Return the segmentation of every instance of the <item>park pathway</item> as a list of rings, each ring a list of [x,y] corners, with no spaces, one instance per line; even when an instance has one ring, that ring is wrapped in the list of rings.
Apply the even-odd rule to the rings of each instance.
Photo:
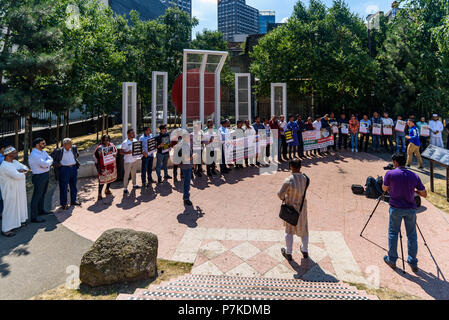
[[[419,237],[419,263],[421,270],[415,275],[408,267],[405,275],[386,266],[382,260],[387,247],[388,205],[382,202],[362,238],[359,234],[376,202],[351,193],[351,184],[364,184],[367,176],[385,175],[384,167],[387,163],[374,155],[361,153],[339,153],[329,156],[303,160],[303,171],[312,179],[308,195],[309,229],[311,233],[311,260],[305,260],[298,254],[300,242],[296,239],[294,261],[288,264],[280,255],[279,250],[283,243],[283,226],[278,217],[280,202],[276,194],[284,179],[289,175],[286,164],[270,173],[262,173],[259,168],[234,169],[231,173],[223,177],[215,176],[210,181],[205,177],[194,179],[190,196],[195,207],[185,208],[182,202],[182,182],[165,181],[151,189],[133,191],[124,198],[120,182],[113,185],[113,196],[97,203],[96,198],[97,183],[95,179],[85,179],[80,192],[84,207],[64,212],[59,211],[55,214],[65,227],[92,241],[96,239],[106,230],[117,227],[154,232],[159,238],[159,258],[193,263],[193,274],[208,275],[245,276],[313,280],[334,278],[343,281],[385,287],[429,299],[449,299],[449,286],[446,280],[449,275],[449,217],[425,200],[418,216],[418,222],[431,250],[431,256]]]

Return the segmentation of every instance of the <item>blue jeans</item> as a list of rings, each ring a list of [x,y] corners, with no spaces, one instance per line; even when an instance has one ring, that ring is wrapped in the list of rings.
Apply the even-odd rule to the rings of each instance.
[[[354,149],[358,150],[358,133],[356,134],[351,133],[350,135],[351,139],[351,148]]]
[[[60,202],[61,206],[65,206],[67,203],[67,189],[70,184],[70,192],[71,204],[76,203],[77,193],[77,178],[78,170],[76,166],[70,167],[66,167],[62,166],[59,170],[60,170],[59,182],[60,196]]]
[[[375,151],[380,151],[380,136],[376,135],[373,134],[372,137],[372,150]]]
[[[146,184],[147,178],[148,176],[148,179],[149,183],[152,179],[152,175],[154,156],[153,155],[146,157],[142,157],[141,174],[142,184]]]
[[[161,178],[161,167],[164,171],[164,176],[167,177],[169,176],[167,166],[168,161],[169,157],[169,152],[165,152],[167,153],[157,153],[157,158],[156,171],[158,178]]]
[[[45,173],[37,174],[33,174],[32,178],[32,182],[34,186],[33,194],[31,201],[31,212],[30,216],[32,220],[37,218],[39,214],[43,214],[45,210],[44,211],[44,207],[45,193],[47,192],[49,181],[49,173],[47,172]]]
[[[2,215],[4,205],[3,204],[3,200],[1,194],[1,189],[0,192],[0,218]]]
[[[190,198],[190,186],[192,174],[192,168],[188,168],[190,169],[182,169],[183,176],[184,176],[183,195],[183,200],[189,200]]]
[[[395,263],[398,258],[397,249],[398,236],[401,226],[402,220],[404,220],[406,231],[407,236],[408,252],[408,263],[413,266],[417,266],[418,261],[416,257],[418,249],[417,239],[416,224],[416,209],[397,209],[390,206],[389,215],[389,228],[388,237],[389,243],[388,260]]]
[[[396,135],[396,152],[399,152],[399,145],[401,142],[401,152],[404,153],[406,152],[405,141],[405,136],[400,136]]]

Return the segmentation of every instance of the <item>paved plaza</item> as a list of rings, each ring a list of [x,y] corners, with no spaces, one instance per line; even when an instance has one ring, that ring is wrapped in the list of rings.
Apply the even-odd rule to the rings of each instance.
[[[289,263],[282,258],[279,251],[284,241],[283,225],[278,216],[280,202],[276,194],[283,181],[289,174],[286,164],[281,165],[276,172],[261,174],[258,168],[233,169],[229,175],[197,178],[192,182],[191,199],[195,207],[185,208],[182,201],[182,182],[166,181],[149,189],[133,191],[127,196],[123,196],[121,183],[114,183],[112,196],[97,203],[97,179],[83,179],[79,198],[83,201],[83,208],[72,208],[67,211],[56,210],[56,216],[63,225],[81,236],[93,241],[106,230],[117,227],[154,232],[159,238],[159,258],[194,263],[192,274],[234,275],[317,280],[335,279],[375,286],[386,287],[428,299],[449,299],[449,284],[446,280],[449,275],[449,216],[424,200],[418,215],[418,222],[432,253],[431,257],[420,236],[418,257],[421,270],[415,275],[406,264],[406,274],[392,270],[382,262],[387,248],[388,205],[382,202],[361,238],[359,234],[376,202],[363,196],[352,195],[351,184],[364,184],[367,176],[384,175],[385,161],[371,154],[359,153],[339,153],[303,161],[303,170],[311,179],[308,195],[308,213],[311,242],[310,247],[311,259],[303,260],[299,252],[300,239],[295,237],[295,248],[294,261]],[[55,192],[53,204],[57,204],[58,196]]]

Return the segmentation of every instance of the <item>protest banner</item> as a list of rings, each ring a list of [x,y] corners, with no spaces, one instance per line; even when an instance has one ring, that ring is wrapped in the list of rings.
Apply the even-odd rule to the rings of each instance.
[[[316,149],[326,148],[330,146],[334,145],[334,139],[333,135],[330,134],[328,130],[324,129],[320,131],[315,130],[311,131],[306,131],[302,133],[304,145],[304,151],[308,151]]]
[[[430,129],[429,125],[423,125],[422,127],[421,125],[420,135],[425,137],[429,137],[430,135]]]
[[[400,132],[404,132],[405,130],[406,122],[402,120],[397,120],[396,126],[395,127],[395,131]]]
[[[142,141],[136,141],[132,143],[132,156],[138,158],[142,157],[143,153]]]
[[[372,132],[373,135],[378,135],[379,137],[382,133],[381,134],[382,126],[382,125],[378,123],[373,123],[373,127]]]
[[[383,135],[393,135],[393,129],[391,125],[383,125]]]
[[[341,126],[341,133],[344,134],[348,135],[349,133],[349,124],[345,123],[342,123]]]
[[[156,138],[151,138],[147,140],[147,151],[149,155],[157,152],[157,145]]]
[[[293,133],[291,130],[287,130],[289,131],[285,131],[285,133],[286,143],[290,143],[294,142]]]

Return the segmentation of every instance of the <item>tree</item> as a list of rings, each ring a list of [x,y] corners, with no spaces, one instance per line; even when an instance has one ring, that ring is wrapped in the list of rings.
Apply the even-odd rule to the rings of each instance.
[[[254,60],[251,66],[251,71],[261,82],[256,88],[259,94],[268,95],[271,82],[287,82],[290,92],[298,92],[305,95],[313,90],[327,110],[337,110],[344,107],[348,110],[354,111],[367,106],[371,87],[370,83],[375,77],[376,65],[369,57],[369,52],[367,42],[367,28],[361,19],[350,12],[344,1],[336,0],[331,8],[326,8],[324,4],[317,0],[312,0],[307,8],[300,0],[295,6],[293,14],[286,25],[277,28],[261,39],[250,55]]]
[[[11,3],[2,19],[3,23],[10,32],[8,38],[4,37],[4,42],[8,45],[2,54],[0,61],[0,69],[5,80],[0,96],[0,102],[3,108],[13,110],[19,115],[23,115],[26,120],[24,146],[24,157],[27,161],[28,152],[31,147],[30,142],[32,135],[32,111],[43,110],[45,98],[42,89],[43,84],[49,76],[62,72],[66,66],[66,59],[61,48],[62,36],[60,31],[52,19],[55,9],[50,1],[25,0]]]
[[[377,58],[379,65],[378,81],[376,89],[378,93],[380,102],[384,109],[393,110],[394,114],[408,115],[412,113],[427,116],[437,110],[441,113],[446,113],[449,107],[448,82],[448,65],[441,50],[445,47],[439,47],[432,35],[435,28],[442,27],[447,8],[438,0],[414,0],[407,2],[405,6],[390,24],[388,30],[386,38]]]

